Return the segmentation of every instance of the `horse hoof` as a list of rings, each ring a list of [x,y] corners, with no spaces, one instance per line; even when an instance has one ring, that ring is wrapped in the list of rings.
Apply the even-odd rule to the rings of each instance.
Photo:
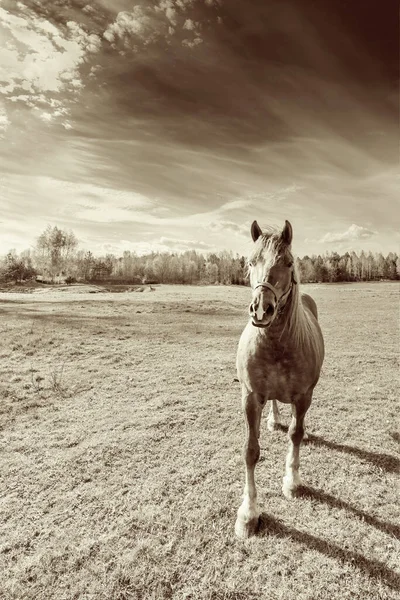
[[[247,539],[253,536],[257,533],[259,526],[259,517],[256,517],[248,521],[244,521],[238,517],[235,524],[235,533],[238,538],[243,539]]]
[[[301,484],[301,481],[299,477],[293,478],[286,476],[283,479],[282,492],[285,497],[290,500],[296,498],[298,489]]]
[[[286,499],[291,500],[295,499],[296,497],[296,489],[298,488],[290,488],[283,486],[282,487],[282,492]]]

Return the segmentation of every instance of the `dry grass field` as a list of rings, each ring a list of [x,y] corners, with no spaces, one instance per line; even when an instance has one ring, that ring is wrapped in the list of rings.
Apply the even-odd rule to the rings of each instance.
[[[89,294],[65,293],[0,294],[1,367],[0,372],[0,599],[199,600],[383,600],[400,598],[398,474],[400,461],[398,451],[399,334],[398,321],[399,289],[397,284],[376,284],[303,286],[317,301],[326,344],[326,359],[308,419],[309,442],[301,448],[301,473],[305,484],[298,499],[288,502],[280,492],[287,444],[285,431],[268,433],[264,419],[261,437],[262,457],[256,471],[262,517],[259,535],[247,541],[236,540],[233,527],[243,488],[242,444],[243,434],[239,384],[235,381],[235,351],[246,319],[249,288],[160,286],[154,293]],[[286,423],[289,419],[289,407],[281,407]]]

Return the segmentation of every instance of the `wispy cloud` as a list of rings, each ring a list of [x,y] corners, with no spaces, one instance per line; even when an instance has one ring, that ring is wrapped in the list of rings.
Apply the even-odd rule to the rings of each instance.
[[[215,248],[213,246],[200,240],[189,240],[164,237],[160,237],[160,244],[174,250],[178,250],[182,251],[195,249],[193,250],[209,251]]]
[[[188,240],[176,238],[161,237],[159,238],[154,238],[151,242],[143,241],[138,242],[123,240],[115,244],[100,244],[96,249],[97,253],[110,253],[121,254],[125,251],[134,252],[139,255],[149,254],[153,252],[174,252],[179,253],[191,250],[195,250],[199,252],[206,253],[217,250],[215,247],[200,240]]]
[[[96,191],[96,197],[108,200],[100,204],[96,201],[88,205],[86,200],[84,208],[78,210],[75,216],[80,219],[88,220],[94,222],[103,222],[118,221],[135,222],[144,224],[170,226],[187,226],[196,227],[200,225],[205,226],[215,223],[215,219],[224,214],[251,206],[251,202],[247,200],[238,200],[225,203],[213,210],[201,212],[191,212],[185,215],[177,214],[170,215],[170,210],[166,211],[164,207],[139,194],[118,192],[118,190]],[[82,195],[86,188],[95,188],[95,186],[82,186]]]
[[[219,212],[223,212],[250,207],[252,205],[252,201],[247,199],[238,199],[240,200],[235,200],[224,203],[218,210]]]
[[[248,236],[250,231],[250,224],[246,223],[238,224],[232,221],[224,220],[220,220],[209,223],[208,227],[211,231],[221,233],[233,233],[240,236]]]
[[[328,232],[318,241],[323,244],[326,243],[349,242],[368,239],[373,236],[377,235],[377,232],[355,224],[353,224],[345,231],[340,233]]]
[[[0,138],[2,135],[7,129],[10,123],[9,119],[4,108],[0,107]]]

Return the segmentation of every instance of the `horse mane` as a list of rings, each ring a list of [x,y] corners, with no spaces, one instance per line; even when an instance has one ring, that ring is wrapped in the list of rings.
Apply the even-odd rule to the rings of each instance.
[[[316,320],[312,316],[309,311],[305,309],[302,300],[302,295],[300,289],[300,278],[296,260],[294,260],[294,277],[297,283],[292,283],[292,290],[288,300],[288,313],[285,328],[287,327],[288,334],[293,339],[295,346],[299,349],[303,348],[307,351],[312,352],[316,357],[318,361],[322,363],[323,357],[323,348],[320,343],[320,340],[317,329]]]

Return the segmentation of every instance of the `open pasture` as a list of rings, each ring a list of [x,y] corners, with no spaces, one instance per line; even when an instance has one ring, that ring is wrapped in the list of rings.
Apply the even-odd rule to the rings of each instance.
[[[235,355],[239,336],[246,322],[250,288],[162,286],[150,294],[0,294],[1,365],[0,392],[0,599],[206,600],[341,600],[392,599],[400,597],[398,479],[399,467],[398,434],[398,284],[375,284],[302,286],[317,301],[327,354],[307,420],[310,441],[301,448],[301,474],[305,485],[299,498],[288,502],[280,492],[287,444],[285,431],[268,433],[265,423],[268,407],[264,412],[261,436],[262,457],[256,469],[260,505],[263,511],[259,536],[241,542],[234,537],[234,525],[243,487],[242,445],[244,440],[239,385],[235,380]],[[286,423],[289,419],[289,408],[280,406]]]

